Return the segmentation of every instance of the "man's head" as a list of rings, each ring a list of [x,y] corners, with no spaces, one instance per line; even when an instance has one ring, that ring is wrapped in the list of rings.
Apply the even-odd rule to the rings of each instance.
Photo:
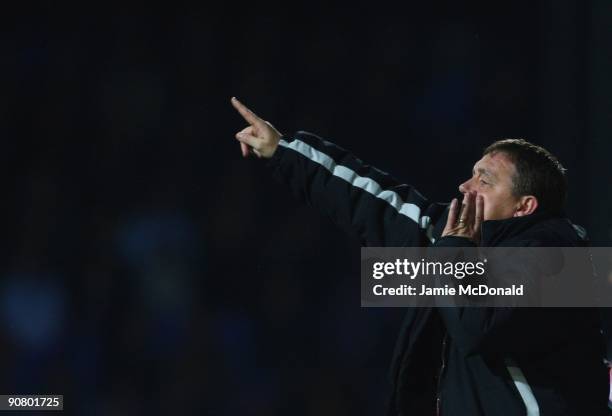
[[[547,150],[521,139],[506,139],[495,142],[485,149],[482,158],[475,164],[471,178],[459,186],[459,191],[463,193],[471,192],[482,196],[484,201],[484,220],[504,219],[532,214],[537,210],[558,213],[562,212],[566,196],[566,183],[565,170],[558,160]]]

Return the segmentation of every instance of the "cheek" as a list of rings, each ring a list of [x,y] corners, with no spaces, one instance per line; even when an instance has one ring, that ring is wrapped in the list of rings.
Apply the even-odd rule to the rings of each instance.
[[[484,206],[485,204],[485,209],[488,207],[494,207],[498,205],[497,201],[499,200],[493,196],[484,194],[482,194],[483,198]]]
[[[495,206],[485,197],[483,199],[484,204],[484,208],[483,219],[486,220],[494,219],[495,215],[494,214],[495,210]]]
[[[485,194],[481,194],[483,198],[484,208],[484,220],[498,219],[502,214],[500,207],[500,199],[497,195]]]
[[[484,203],[484,220],[492,220],[503,219],[512,217],[512,201],[507,195],[503,195],[492,193],[482,194]]]

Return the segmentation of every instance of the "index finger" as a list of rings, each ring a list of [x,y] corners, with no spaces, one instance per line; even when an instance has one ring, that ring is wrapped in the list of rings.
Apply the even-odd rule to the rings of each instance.
[[[458,211],[458,200],[454,197],[450,205],[447,220],[447,225],[454,226],[457,221]]]
[[[477,230],[480,226],[483,221],[484,213],[484,200],[482,196],[478,195],[476,198],[476,206],[475,221],[474,225]]]
[[[470,223],[474,221],[475,209],[475,195],[470,192],[466,194],[466,198],[467,198],[465,203],[464,210],[466,212],[462,212],[461,216],[463,220]]]
[[[249,124],[254,125],[263,122],[259,117],[243,104],[234,97],[232,97],[231,102],[233,106],[242,116]]]

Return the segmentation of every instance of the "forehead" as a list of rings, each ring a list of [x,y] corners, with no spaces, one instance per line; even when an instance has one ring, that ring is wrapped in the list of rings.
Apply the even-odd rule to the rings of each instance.
[[[506,154],[502,152],[495,152],[484,155],[475,165],[474,168],[477,171],[482,169],[498,177],[506,177],[511,178],[516,172],[514,164]]]

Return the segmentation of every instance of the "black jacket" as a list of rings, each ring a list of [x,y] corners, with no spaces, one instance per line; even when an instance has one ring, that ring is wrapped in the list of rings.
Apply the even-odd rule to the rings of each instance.
[[[607,415],[608,377],[602,361],[603,353],[598,311],[594,309],[560,308],[410,308],[407,313],[397,344],[391,368],[391,394],[388,411],[390,415],[492,415]],[[365,164],[343,149],[306,132],[299,132],[292,138],[284,137],[270,162],[277,178],[288,185],[296,196],[314,206],[346,231],[357,235],[365,246],[468,246],[474,244],[466,239],[454,237],[439,238],[446,220],[448,204],[432,203],[409,185],[401,184],[389,175]],[[541,213],[505,220],[484,222],[482,228],[482,246],[580,246],[586,243],[567,219]]]

